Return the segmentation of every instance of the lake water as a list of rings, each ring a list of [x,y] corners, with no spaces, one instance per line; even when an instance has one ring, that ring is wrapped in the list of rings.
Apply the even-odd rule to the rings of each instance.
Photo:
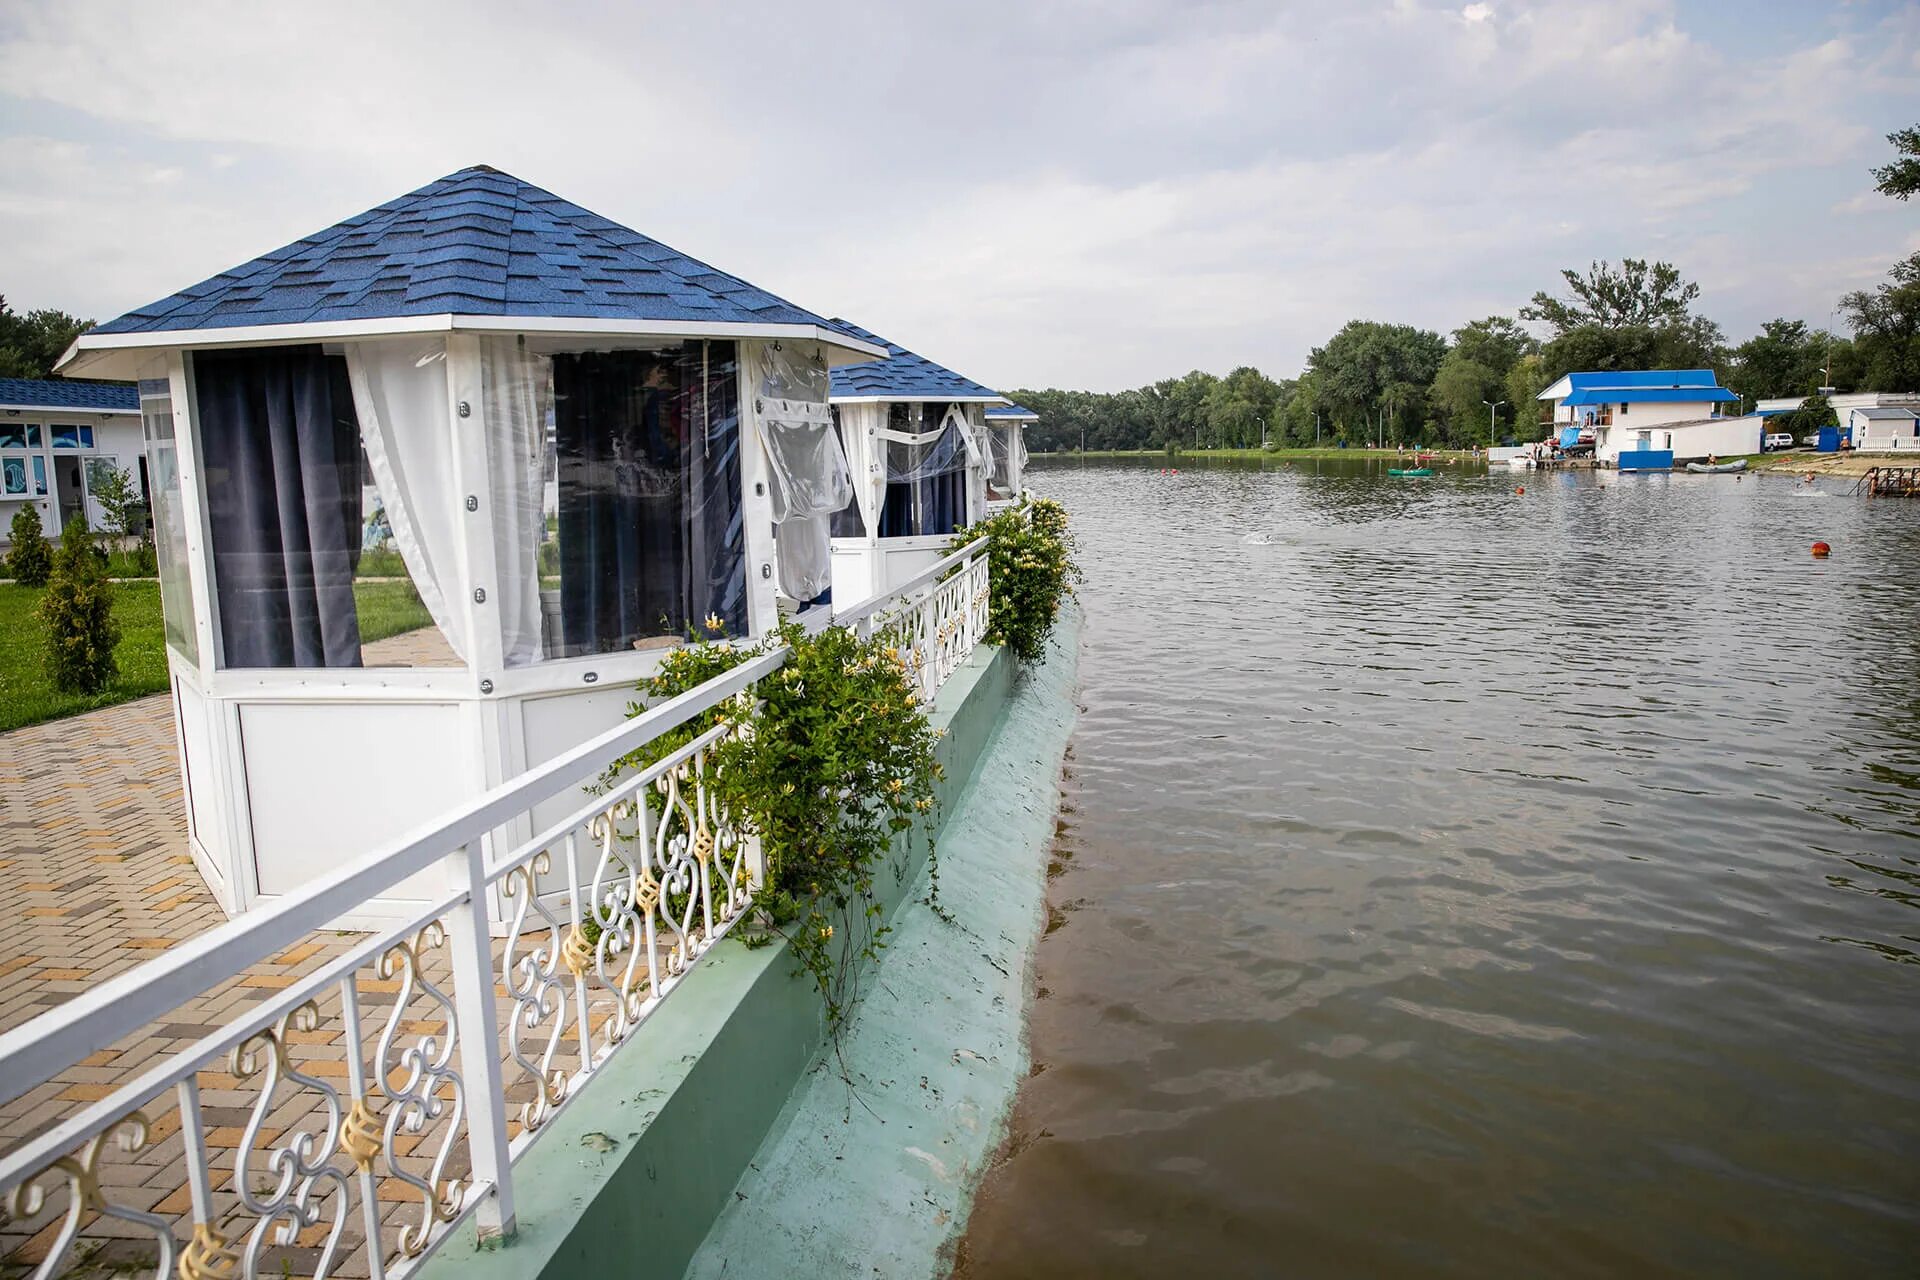
[[[961,1253],[964,1277],[1920,1275],[1920,502],[1801,496],[1789,479],[1447,471],[1430,481],[1390,479],[1376,463],[1187,469],[1035,463],[1032,486],[1070,506],[1086,567],[1081,717],[1071,755],[1031,1026],[1034,1063],[1002,1162],[987,1178]]]

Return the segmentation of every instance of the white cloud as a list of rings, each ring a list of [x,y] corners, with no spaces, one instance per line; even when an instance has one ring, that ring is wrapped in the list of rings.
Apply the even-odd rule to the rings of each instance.
[[[1360,315],[1446,327],[1518,304],[1568,264],[1654,252],[1703,281],[1707,310],[1734,332],[1776,313],[1822,318],[1856,262],[1890,262],[1908,225],[1859,193],[1888,128],[1920,116],[1920,16],[1892,5],[1749,14],[1737,29],[1695,26],[1671,0],[1411,1],[1277,11],[1259,0],[1086,0],[1045,8],[998,0],[958,8],[736,5],[621,9],[507,6],[46,3],[0,18],[0,243],[18,247],[0,285],[14,302],[114,315],[467,164],[494,163],[818,310],[843,313],[987,382],[1111,386],[1248,360],[1285,374],[1345,319]],[[1848,211],[1846,258],[1827,251],[1829,221]]]

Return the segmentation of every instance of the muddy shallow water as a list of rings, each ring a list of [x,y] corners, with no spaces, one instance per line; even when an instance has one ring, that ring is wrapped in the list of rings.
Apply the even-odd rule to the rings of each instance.
[[[1071,507],[1086,569],[1082,701],[1031,1025],[1035,1072],[1020,1095],[1007,1154],[985,1183],[961,1253],[964,1277],[1650,1275],[1913,1274],[1920,1236],[1920,504],[1803,495],[1789,478],[1443,472],[1431,481],[1389,479],[1378,464],[1199,468],[1168,477],[1155,465],[1036,465],[1033,485]]]

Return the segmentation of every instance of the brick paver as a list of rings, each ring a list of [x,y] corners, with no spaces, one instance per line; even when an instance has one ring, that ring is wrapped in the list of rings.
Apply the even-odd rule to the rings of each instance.
[[[161,695],[0,735],[0,1030],[9,1030],[226,919],[188,856],[170,697]],[[225,1024],[359,942],[365,935],[329,932],[288,940],[287,950],[177,1009],[156,1011],[156,1023],[0,1107],[0,1149],[10,1149]],[[113,1205],[172,1217],[174,1236],[183,1243],[193,1234],[184,1174],[180,1113],[170,1089],[145,1108],[151,1124],[143,1148],[131,1154],[110,1146],[99,1163],[98,1182]],[[263,1075],[235,1080],[224,1061],[199,1073],[201,1127],[208,1143],[218,1213],[230,1236],[250,1231],[255,1220],[240,1206],[231,1182],[245,1127],[258,1111]],[[293,1246],[267,1248],[262,1270],[312,1271],[336,1208],[347,1218],[336,1274],[364,1276],[358,1187],[321,1196],[323,1221],[300,1230]],[[288,1035],[288,1058],[295,1067],[347,1095],[347,1052],[336,991],[321,995],[318,1026]],[[0,1211],[0,1262],[13,1266],[41,1261],[58,1232],[66,1192],[52,1182],[44,1210],[16,1222]],[[263,1115],[259,1148],[302,1129],[322,1136],[330,1124],[324,1094],[283,1079]],[[81,1233],[91,1267],[150,1264],[156,1252],[149,1228],[91,1217]],[[362,1062],[372,1063],[401,984],[379,977],[371,964],[358,971],[363,1030]],[[453,659],[437,632],[429,629],[367,646],[370,665],[441,665]],[[420,1219],[421,1193],[397,1177],[377,1180],[387,1254],[393,1256],[401,1223]],[[393,1143],[403,1169],[424,1176],[445,1135],[444,1119]],[[445,1042],[445,1021],[429,998],[418,992],[400,1020],[403,1046],[430,1034]],[[265,1195],[275,1180],[260,1154],[247,1165],[256,1194]],[[425,957],[425,974],[450,992],[444,948]],[[445,1173],[457,1177],[467,1169],[463,1133],[456,1136]],[[530,1082],[508,1091],[516,1103],[533,1096]]]

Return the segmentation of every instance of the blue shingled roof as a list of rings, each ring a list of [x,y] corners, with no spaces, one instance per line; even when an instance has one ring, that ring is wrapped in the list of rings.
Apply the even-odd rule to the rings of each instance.
[[[1731,392],[1720,387],[1695,385],[1676,387],[1634,387],[1602,386],[1574,390],[1561,402],[1569,407],[1611,403],[1731,402],[1738,398]]]
[[[1573,391],[1602,387],[1613,389],[1630,388],[1717,387],[1717,377],[1712,369],[1672,370],[1577,372],[1566,374]]]
[[[478,165],[447,177],[98,327],[105,334],[377,319],[438,314],[825,325],[826,320],[501,171]]]
[[[1009,419],[1038,419],[1038,413],[1017,404],[1008,404],[987,409],[985,416],[990,419],[996,418]]]
[[[831,324],[854,336],[887,348],[888,359],[855,363],[832,370],[830,398],[870,397],[899,400],[1003,399],[998,393],[847,321],[836,317]]]
[[[39,407],[80,411],[139,411],[139,399],[136,385],[128,383],[76,379],[35,380],[0,377],[0,405],[11,407]]]

